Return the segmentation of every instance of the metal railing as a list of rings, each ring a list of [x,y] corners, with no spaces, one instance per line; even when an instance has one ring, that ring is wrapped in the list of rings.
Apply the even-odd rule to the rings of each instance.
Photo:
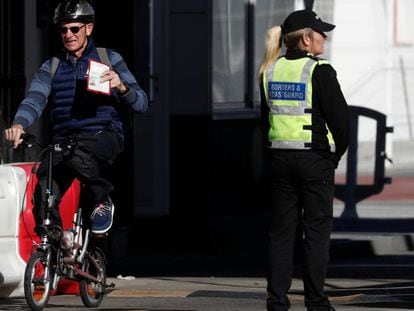
[[[387,156],[385,148],[386,144],[386,133],[393,133],[393,127],[386,127],[386,115],[374,110],[368,108],[355,106],[349,106],[350,120],[350,140],[347,154],[346,177],[345,185],[336,185],[335,193],[335,197],[344,202],[345,206],[341,218],[354,218],[358,217],[356,206],[358,202],[372,195],[380,193],[383,189],[385,184],[390,184],[393,180],[389,177],[385,177],[385,160],[391,161]],[[359,121],[360,116],[370,118],[376,121],[376,129],[375,150],[373,156],[375,162],[373,183],[368,185],[362,184],[358,184],[358,143]]]

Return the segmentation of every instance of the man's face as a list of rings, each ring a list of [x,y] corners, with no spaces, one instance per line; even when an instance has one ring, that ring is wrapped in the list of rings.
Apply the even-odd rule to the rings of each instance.
[[[93,24],[86,24],[78,22],[67,22],[61,24],[59,28],[60,34],[61,34],[62,42],[65,48],[68,52],[73,53],[76,57],[80,57],[87,44],[87,38],[92,32],[93,28]]]

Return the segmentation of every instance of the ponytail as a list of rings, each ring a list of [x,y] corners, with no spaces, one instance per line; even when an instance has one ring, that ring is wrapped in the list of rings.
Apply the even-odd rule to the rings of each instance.
[[[280,54],[282,44],[282,31],[281,26],[275,26],[267,30],[266,34],[265,47],[265,51],[263,59],[258,72],[258,77],[260,81],[262,75],[268,67],[271,64],[276,61]]]

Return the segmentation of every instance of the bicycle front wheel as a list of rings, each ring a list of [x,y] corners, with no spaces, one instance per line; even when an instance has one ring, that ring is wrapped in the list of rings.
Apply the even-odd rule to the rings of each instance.
[[[98,307],[101,303],[103,299],[105,293],[105,289],[104,285],[106,282],[106,268],[105,264],[104,255],[100,251],[95,249],[90,252],[84,259],[82,265],[82,270],[90,275],[100,282],[85,278],[80,281],[80,294],[83,304],[87,307],[93,308]]]
[[[42,252],[34,252],[27,263],[24,275],[24,293],[26,301],[29,306],[32,310],[38,311],[43,310],[46,306],[50,297],[51,289],[52,286],[51,281],[51,271],[50,266],[47,261],[48,261],[47,254]]]

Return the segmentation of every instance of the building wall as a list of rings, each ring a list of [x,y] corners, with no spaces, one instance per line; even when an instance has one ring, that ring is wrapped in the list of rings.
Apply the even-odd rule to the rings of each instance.
[[[414,13],[414,2],[406,0],[394,0],[390,1],[376,0],[350,0],[346,1],[335,1],[334,14],[334,22],[337,26],[332,34],[331,55],[331,61],[337,71],[342,88],[349,105],[362,106],[379,111],[387,115],[387,126],[394,126],[394,133],[388,135],[387,154],[394,159],[394,165],[388,164],[388,170],[399,170],[414,167],[414,160],[410,160],[407,154],[413,152],[414,84],[414,36],[412,32],[414,20],[408,17]],[[362,121],[359,138],[361,155],[359,156],[361,168],[368,167],[371,161],[370,153],[372,149],[372,143],[375,138],[374,123],[369,121]],[[407,147],[401,149],[402,144]]]

